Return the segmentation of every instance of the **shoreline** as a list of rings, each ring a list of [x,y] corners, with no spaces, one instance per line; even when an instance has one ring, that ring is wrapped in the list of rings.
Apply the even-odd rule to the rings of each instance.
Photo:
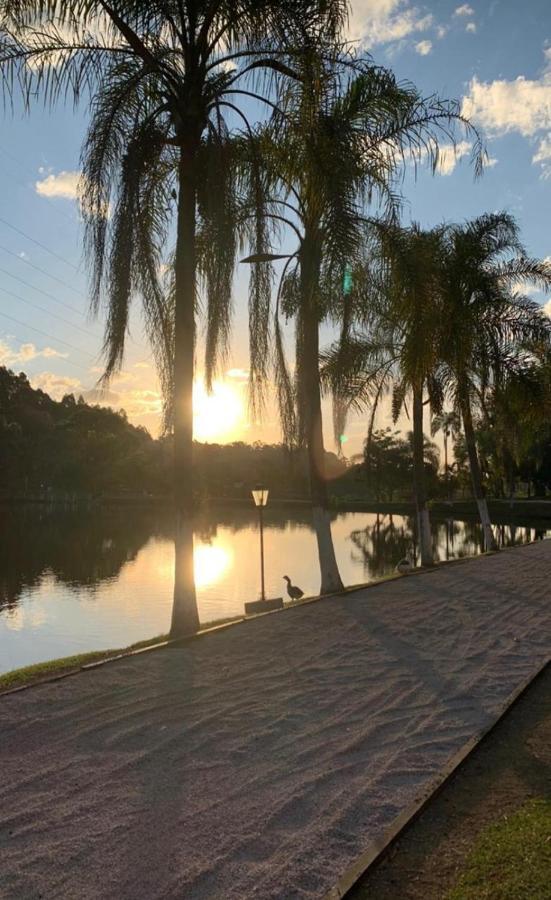
[[[124,497],[120,496],[79,498],[58,498],[34,496],[30,497],[0,498],[0,508],[5,507],[13,509],[36,506],[49,507],[60,509],[74,509],[93,510],[98,509],[139,507],[157,509],[164,506],[168,514],[173,510],[171,497],[164,496]],[[516,524],[523,528],[522,520],[549,522],[551,528],[551,499],[522,498],[517,500],[499,499],[488,499],[488,506],[492,524]],[[359,498],[330,495],[330,510],[331,514],[352,513],[363,513],[408,516],[416,514],[413,502],[403,500],[378,502]],[[470,499],[429,500],[429,511],[435,522],[452,518],[456,521],[478,519],[476,501]],[[232,506],[254,508],[250,497],[214,497],[199,498],[196,503],[195,511]],[[312,504],[308,498],[270,497],[270,505],[279,508],[308,508]]]
[[[80,654],[44,661],[11,670],[0,675],[0,697],[59,680],[132,656],[179,645],[229,627],[244,624],[266,616],[290,611],[314,603],[346,596],[361,591],[372,589],[390,581],[435,573],[444,566],[464,564],[539,543],[539,540],[504,548],[496,551],[484,551],[478,554],[438,561],[432,568],[417,567],[406,575],[395,572],[387,574],[368,582],[347,586],[342,591],[321,595],[306,596],[297,601],[285,602],[283,608],[207,622],[197,632],[177,638],[170,638],[169,634],[148,638],[122,648],[86,651]]]

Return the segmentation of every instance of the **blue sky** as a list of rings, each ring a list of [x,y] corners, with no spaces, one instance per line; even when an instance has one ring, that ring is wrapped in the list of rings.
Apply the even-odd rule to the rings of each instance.
[[[518,219],[529,254],[542,257],[551,256],[551,5],[548,0],[489,0],[471,3],[445,2],[417,3],[406,0],[354,0],[349,36],[371,52],[377,62],[392,67],[398,77],[413,81],[423,92],[461,100],[465,110],[486,135],[491,164],[476,183],[469,165],[469,146],[461,146],[458,160],[448,153],[444,161],[444,173],[434,178],[422,170],[415,181],[410,171],[404,180],[405,220],[413,219],[426,226],[445,220],[460,220],[488,211],[507,209]],[[19,112],[3,115],[0,142],[0,363],[28,374],[34,384],[59,397],[68,391],[85,392],[92,390],[100,370],[101,322],[91,322],[87,314],[87,283],[81,257],[81,232],[78,210],[74,197],[87,111],[69,106],[51,113],[36,106],[29,119]],[[132,420],[156,431],[160,404],[150,353],[142,334],[139,317],[135,315],[123,373],[104,400],[126,408]],[[243,393],[247,359],[245,306],[246,287],[243,275],[236,280],[235,300],[236,314],[228,382]],[[278,440],[275,412],[270,407],[262,427],[241,423],[232,438]],[[351,451],[360,449],[365,424],[356,420],[349,425]]]

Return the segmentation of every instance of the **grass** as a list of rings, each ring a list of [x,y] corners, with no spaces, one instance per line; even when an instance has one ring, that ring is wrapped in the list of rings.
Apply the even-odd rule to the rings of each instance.
[[[85,665],[106,660],[141,649],[159,644],[169,640],[169,635],[165,634],[143,640],[122,648],[93,651],[47,661],[16,669],[0,675],[0,694],[7,691],[61,675],[80,670]],[[206,623],[202,627],[206,630],[241,620],[242,616],[222,618]]]
[[[147,646],[158,644],[167,640],[169,635],[162,635],[135,643],[124,648],[88,652],[43,662],[13,670],[0,676],[0,693],[35,682],[78,670],[84,665],[109,659],[118,655],[141,649]]]
[[[465,868],[457,884],[446,896],[446,900],[547,900],[550,896],[551,850],[551,800],[530,800],[517,811],[484,829],[466,861]]]
[[[43,662],[13,670],[0,676],[0,694],[13,689],[71,672],[78,671],[85,665],[110,659],[119,655],[164,642],[169,639],[169,635],[159,635],[159,636],[141,641],[122,648],[93,651]],[[370,582],[345,587],[341,592],[343,596],[361,589],[372,588],[382,583],[403,577],[396,573],[387,573]],[[203,624],[202,629],[207,630],[243,620],[243,616],[234,616],[217,619]],[[315,600],[323,599],[323,597],[303,597],[297,601],[286,601],[284,609],[307,604]],[[416,572],[420,574],[426,570],[420,569]],[[463,560],[451,560],[447,562],[455,562]]]

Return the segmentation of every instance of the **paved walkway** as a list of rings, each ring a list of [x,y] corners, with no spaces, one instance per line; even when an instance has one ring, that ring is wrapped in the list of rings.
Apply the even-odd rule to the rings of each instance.
[[[492,721],[509,695],[550,656],[551,540],[455,565],[242,624],[183,647],[149,654],[0,699],[0,898],[111,900],[178,898],[233,900],[322,897],[353,859],[414,800],[462,744]]]

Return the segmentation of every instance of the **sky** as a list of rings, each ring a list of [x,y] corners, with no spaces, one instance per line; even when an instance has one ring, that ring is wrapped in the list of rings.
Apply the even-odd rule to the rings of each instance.
[[[426,3],[403,0],[353,0],[348,38],[373,55],[375,62],[392,68],[399,79],[410,80],[425,94],[460,100],[462,109],[484,133],[490,161],[482,178],[475,181],[469,161],[470,144],[460,139],[457,153],[444,152],[440,174],[434,177],[427,171],[407,171],[403,182],[405,223],[416,221],[427,227],[445,221],[460,221],[489,211],[506,210],[518,219],[529,255],[551,257],[551,5],[548,0],[480,0],[471,4],[436,0]],[[31,115],[5,112],[0,121],[0,364],[26,373],[33,384],[59,399],[66,393],[83,394],[86,399],[125,409],[131,421],[159,433],[161,401],[150,350],[143,334],[138,306],[133,316],[123,370],[100,395],[96,385],[101,374],[102,316],[94,320],[89,317],[86,273],[82,258],[82,233],[76,193],[80,150],[89,111],[67,105],[50,112],[35,105]],[[248,357],[246,312],[247,292],[245,272],[239,272],[234,288],[234,325],[230,357],[212,398],[208,399],[200,383],[201,359],[198,363],[196,438],[206,440],[279,441],[280,435],[275,408],[271,402],[261,423],[248,421],[246,407]],[[363,418],[354,418],[348,423],[346,453],[360,452],[366,428]],[[331,445],[330,410],[325,403],[326,438]],[[327,344],[333,335],[324,328],[322,339]],[[391,424],[384,417],[378,425]]]

